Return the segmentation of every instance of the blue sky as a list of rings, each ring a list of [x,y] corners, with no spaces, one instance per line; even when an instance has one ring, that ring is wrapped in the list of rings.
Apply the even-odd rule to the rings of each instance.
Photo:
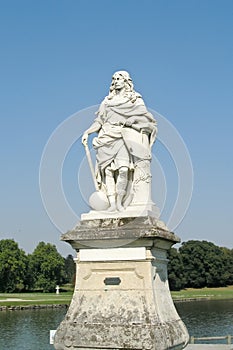
[[[41,240],[56,244],[60,252],[65,255],[73,252],[69,246],[59,241],[60,233],[51,222],[42,204],[39,186],[39,167],[43,150],[51,134],[68,117],[81,110],[100,103],[108,91],[112,74],[119,69],[128,70],[133,78],[135,89],[142,94],[146,105],[159,113],[172,123],[184,140],[192,160],[194,175],[194,186],[192,200],[187,214],[175,231],[184,242],[190,239],[208,240],[216,244],[233,248],[232,216],[233,174],[232,154],[233,110],[233,1],[201,0],[105,1],[64,0],[18,1],[1,1],[0,22],[0,37],[1,59],[0,69],[1,85],[1,102],[0,106],[1,126],[0,151],[1,159],[1,205],[0,238],[14,238],[24,250],[30,253]],[[64,190],[78,215],[88,209],[80,196],[75,196],[76,172],[84,153],[78,140],[72,147],[65,163],[63,180]],[[173,191],[172,177],[164,150],[158,144],[155,149],[160,160],[164,154],[163,168],[169,179],[169,191]],[[81,119],[76,132],[80,135],[86,127]],[[166,222],[166,209],[162,218]],[[174,188],[177,181],[174,177]]]

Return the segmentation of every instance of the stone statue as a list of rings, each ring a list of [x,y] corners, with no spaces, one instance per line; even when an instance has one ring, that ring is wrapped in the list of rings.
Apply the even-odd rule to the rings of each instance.
[[[118,71],[113,75],[109,93],[102,102],[97,113],[97,117],[92,125],[84,133],[82,139],[83,146],[87,145],[89,134],[98,133],[98,136],[93,139],[93,146],[96,152],[96,177],[99,190],[105,192],[109,202],[107,210],[110,212],[119,211],[124,211],[130,204],[141,203],[146,204],[150,199],[150,190],[151,174],[150,170],[151,152],[151,148],[155,140],[157,131],[157,124],[151,113],[147,110],[140,94],[135,91],[132,81],[128,72],[124,71]]]
[[[56,350],[69,350],[73,349],[86,350],[108,349],[113,350],[120,349],[181,350],[185,348],[189,340],[187,329],[177,313],[170,293],[167,272],[167,253],[173,245],[181,241],[159,219],[159,214],[151,200],[151,173],[150,169],[151,155],[151,148],[155,140],[157,129],[153,116],[148,112],[140,95],[134,91],[132,81],[128,73],[124,71],[114,73],[109,94],[101,104],[94,122],[84,134],[82,140],[86,150],[87,158],[95,184],[98,208],[82,215],[75,228],[62,235],[61,239],[70,244],[77,252],[76,265],[76,280],[73,297],[65,318],[61,323],[54,336],[54,346]],[[96,173],[92,163],[88,146],[88,134],[98,133],[93,139],[93,145],[96,151]],[[106,209],[100,209],[101,198],[106,200]]]

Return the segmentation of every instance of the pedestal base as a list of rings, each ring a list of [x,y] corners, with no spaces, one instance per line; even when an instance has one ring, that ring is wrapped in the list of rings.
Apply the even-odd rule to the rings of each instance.
[[[84,349],[103,350],[112,349],[149,350],[183,349],[187,344],[189,338],[186,328],[177,313],[170,294],[167,278],[167,262],[166,253],[171,246],[179,241],[178,237],[167,231],[158,228],[155,221],[151,222],[150,218],[142,218],[136,223],[134,219],[130,222],[113,227],[113,222],[84,222],[74,230],[63,235],[62,239],[68,242],[78,251],[76,284],[72,302],[65,318],[56,332],[54,345],[56,350]],[[92,248],[91,244],[95,244],[96,231],[98,231],[98,239],[105,248]],[[109,247],[109,243],[119,240],[123,243],[122,247]]]
[[[107,211],[98,211],[92,210],[88,213],[84,213],[80,216],[82,221],[91,220],[101,219],[118,218],[131,218],[138,217],[136,218],[143,217],[152,217],[157,220],[159,219],[160,215],[160,211],[158,207],[152,202],[146,203],[148,204],[142,203],[132,204],[128,206],[125,210],[121,212],[117,211],[110,212],[106,210]]]

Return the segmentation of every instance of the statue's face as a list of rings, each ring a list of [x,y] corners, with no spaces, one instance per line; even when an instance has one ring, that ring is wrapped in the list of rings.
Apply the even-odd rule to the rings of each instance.
[[[123,77],[122,76],[122,75],[115,73],[117,74],[114,74],[113,78],[112,78],[115,89],[119,90],[125,87],[125,81]]]

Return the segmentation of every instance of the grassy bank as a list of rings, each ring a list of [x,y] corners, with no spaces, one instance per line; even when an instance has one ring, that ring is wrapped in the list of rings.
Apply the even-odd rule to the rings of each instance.
[[[0,306],[6,306],[8,307],[15,306],[40,305],[57,304],[70,304],[73,292],[65,292],[57,295],[58,294],[52,293],[0,293]]]
[[[67,292],[62,292],[58,295],[54,293],[0,293],[0,306],[5,306],[9,307],[16,306],[39,305],[64,304],[69,305],[72,297],[72,290]],[[215,300],[226,299],[233,299],[233,286],[227,286],[229,287],[215,288],[191,289],[182,290],[177,292],[171,292],[174,301],[179,300],[194,300],[211,299]]]
[[[194,289],[190,288],[176,292],[171,292],[174,301],[175,300],[196,299],[211,299],[215,300],[226,299],[233,299],[233,286],[227,286],[229,287],[210,288]]]

